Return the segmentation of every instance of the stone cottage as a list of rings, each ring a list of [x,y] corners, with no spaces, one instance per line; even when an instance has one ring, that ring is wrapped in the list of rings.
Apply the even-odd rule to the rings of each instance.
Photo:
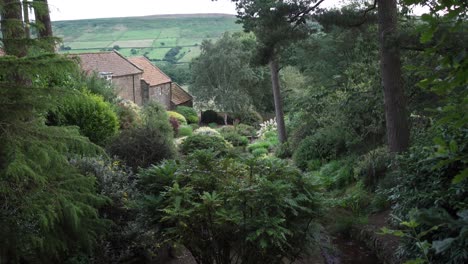
[[[172,80],[157,67],[152,64],[147,58],[143,57],[132,57],[128,60],[139,68],[143,70],[141,82],[143,100],[143,104],[149,101],[157,101],[164,105],[166,109],[170,109],[171,105],[172,90],[171,87]]]
[[[79,58],[79,62],[82,69],[88,74],[96,74],[112,83],[116,87],[118,96],[131,101],[139,105],[143,105],[143,96],[141,86],[141,79],[144,71],[132,63],[119,53],[115,51],[109,52],[86,53],[70,55]]]

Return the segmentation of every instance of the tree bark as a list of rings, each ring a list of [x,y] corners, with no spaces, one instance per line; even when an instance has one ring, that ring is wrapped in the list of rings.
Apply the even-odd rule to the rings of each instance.
[[[13,55],[19,57],[24,57],[27,52],[27,47],[24,40],[25,36],[25,30],[23,25],[22,16],[22,8],[20,0],[0,0],[0,3],[3,2],[3,9],[1,10],[1,29],[3,38],[2,40],[5,53],[9,55]]]
[[[409,143],[409,128],[406,105],[406,98],[404,93],[401,69],[400,53],[397,38],[397,4],[396,0],[378,0],[379,37],[380,47],[380,63],[382,83],[384,95],[387,135],[388,144],[390,152],[402,152],[408,149]]]
[[[52,26],[51,22],[49,9],[47,0],[34,0],[34,10],[36,21],[37,26],[38,38],[50,42],[46,44],[46,50],[53,52],[55,51],[55,41],[52,39],[53,35]]]
[[[278,132],[278,136],[280,143],[286,142],[287,138],[284,119],[284,115],[282,101],[280,92],[279,73],[279,68],[278,63],[274,55],[270,60],[269,64],[271,73],[272,86],[274,99],[276,118]]]

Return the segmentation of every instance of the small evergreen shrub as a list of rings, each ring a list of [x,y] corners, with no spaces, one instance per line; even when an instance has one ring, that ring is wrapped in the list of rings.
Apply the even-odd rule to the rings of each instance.
[[[61,99],[60,105],[50,112],[48,118],[48,123],[51,125],[64,126],[78,126],[81,134],[89,138],[94,143],[102,145],[111,137],[115,135],[118,132],[119,124],[118,118],[111,105],[103,100],[103,98],[97,95],[92,94],[88,92],[70,95]]]
[[[201,127],[197,129],[193,132],[193,134],[198,135],[203,135],[214,136],[221,137],[221,134],[219,132],[212,128],[208,127]]]
[[[178,106],[174,111],[182,115],[183,115],[189,124],[198,124],[199,120],[198,114],[195,109],[185,106]]]
[[[284,159],[289,158],[292,156],[292,152],[289,146],[288,142],[284,142],[286,143],[280,144],[278,145],[275,150],[275,155],[276,157]]]
[[[111,155],[115,156],[124,161],[126,165],[136,169],[139,167],[145,168],[152,164],[156,164],[165,159],[169,159],[175,157],[175,148],[173,140],[173,130],[168,120],[168,116],[163,106],[155,102],[151,102],[144,107],[142,114],[143,120],[143,124],[138,127],[122,131],[108,146],[108,150]]]
[[[249,109],[250,110],[246,110],[238,112],[233,114],[233,119],[239,119],[242,124],[250,125],[251,126],[259,126],[263,121],[263,119],[261,115],[257,112],[255,110]]]
[[[227,153],[228,149],[232,147],[228,142],[221,137],[216,136],[212,136],[205,134],[196,134],[186,138],[180,145],[180,149],[181,153],[186,155],[194,152],[198,150],[210,150],[214,152],[218,152],[223,155]]]
[[[208,126],[209,127],[214,129],[218,127],[218,124],[216,123],[209,123]]]
[[[293,155],[293,159],[296,165],[304,171],[307,167],[307,162],[314,159],[327,160],[333,159],[338,157],[346,151],[346,136],[345,132],[338,128],[327,128],[318,130],[312,135],[307,137],[303,140],[301,142],[296,150]]]
[[[178,121],[180,125],[187,125],[187,121],[185,117],[182,115],[176,112],[172,111],[168,111],[169,118],[174,118]]]
[[[235,127],[230,125],[228,125],[220,127],[216,130],[222,134],[229,133],[236,133],[236,131]]]
[[[253,156],[256,157],[260,157],[268,154],[268,150],[264,148],[256,148],[258,149],[254,149],[252,152]]]
[[[188,125],[186,126],[180,126],[178,132],[178,137],[180,137],[191,136],[193,133],[192,127]]]
[[[120,129],[125,129],[134,128],[140,125],[141,125],[142,121],[140,116],[141,112],[141,108],[137,105],[131,101],[127,100],[120,100],[116,105],[116,110],[119,120],[120,125]]]
[[[242,136],[234,132],[228,132],[230,133],[226,133],[222,134],[223,138],[232,144],[234,146],[247,146],[249,142],[249,141],[246,136]]]
[[[217,123],[219,122],[219,118],[218,113],[212,110],[206,110],[208,111],[204,111],[201,116],[201,123],[206,124],[213,123]]]
[[[252,126],[245,124],[239,124],[235,126],[235,129],[238,134],[249,137],[252,137],[256,135],[256,129]]]

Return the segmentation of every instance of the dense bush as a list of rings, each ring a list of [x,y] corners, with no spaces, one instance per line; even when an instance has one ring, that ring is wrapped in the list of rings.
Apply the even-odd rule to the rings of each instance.
[[[180,137],[191,136],[193,133],[192,127],[187,125],[188,126],[180,126],[178,132],[178,137]]]
[[[156,164],[165,159],[169,159],[175,156],[175,148],[173,140],[173,130],[169,123],[167,114],[163,106],[153,102],[146,105],[142,112],[143,123],[141,126],[123,131],[109,144],[108,149],[110,154],[119,158],[124,161],[126,165],[135,169],[139,167],[146,167],[152,164]]]
[[[250,142],[249,141],[246,136],[242,136],[234,132],[230,132],[226,133],[221,134],[224,138],[226,140],[232,144],[234,146],[248,146],[246,145]]]
[[[354,163],[354,159],[350,158],[347,160],[334,160],[321,166],[318,171],[311,174],[318,178],[323,186],[329,189],[334,188],[342,188],[347,186],[351,183],[355,181],[352,164]]]
[[[257,112],[255,110],[249,109],[250,110],[245,110],[237,112],[232,115],[234,119],[238,119],[243,124],[254,126],[257,126],[264,121],[261,115]]]
[[[392,204],[393,213],[400,219],[407,221],[412,220],[416,224],[410,232],[425,232],[419,239],[423,239],[429,243],[428,257],[432,263],[465,263],[468,259],[468,252],[467,247],[468,239],[463,230],[462,226],[467,224],[468,194],[468,180],[453,183],[453,176],[467,168],[461,160],[451,164],[443,163],[444,155],[434,155],[432,148],[418,146],[413,148],[406,154],[397,158],[398,169],[388,175],[392,180],[393,186],[377,190],[381,193],[386,194]],[[404,254],[409,258],[420,257],[425,258],[423,252],[414,239],[404,239]],[[459,148],[452,148],[454,154],[458,151],[463,151],[464,146],[459,144]],[[429,233],[425,231],[433,228]]]
[[[187,121],[185,117],[183,115],[173,111],[168,111],[169,118],[173,118],[177,120],[178,121],[180,125],[187,125]]]
[[[223,119],[215,111],[211,110],[207,110],[201,113],[201,123],[206,124],[212,123],[216,123],[223,124],[223,122],[220,122],[220,118]]]
[[[48,122],[51,125],[66,126],[79,126],[81,134],[89,138],[94,143],[102,145],[111,137],[117,133],[119,126],[118,118],[111,105],[103,100],[100,96],[86,92],[82,93],[69,95],[61,98],[59,107],[58,106],[49,113]]]
[[[117,113],[119,120],[120,125],[120,129],[125,129],[134,128],[140,125],[142,121],[140,116],[141,110],[141,108],[130,100],[120,100],[116,105]]]
[[[239,263],[278,263],[286,258],[293,261],[297,258],[297,252],[309,245],[314,221],[319,206],[314,192],[315,188],[310,179],[301,175],[298,170],[279,160],[268,159],[252,161],[249,166],[231,158],[217,160],[212,152],[200,151],[192,155],[176,169],[170,164],[158,166],[160,172],[148,174],[141,191],[145,199],[144,218],[153,220],[151,227],[162,236],[185,246],[199,263],[211,263],[210,259],[217,259],[216,263],[224,264],[231,263],[232,258],[239,259]],[[163,208],[155,211],[154,208]]]
[[[386,172],[387,172],[392,161],[392,156],[388,151],[386,146],[385,146],[370,151],[358,159],[354,169],[356,176],[362,178],[366,186],[374,188],[380,180],[384,177]]]
[[[177,119],[173,117],[169,117],[169,123],[170,123],[173,130],[173,135],[176,137],[177,136],[179,132],[179,128],[180,124],[178,120]]]
[[[313,135],[309,136],[302,140],[299,146],[293,154],[293,158],[296,165],[300,168],[306,170],[308,161],[316,159],[324,160],[325,161],[336,158],[345,152],[347,148],[346,143],[346,133],[342,129],[329,127],[329,128],[318,129]]]
[[[228,150],[232,147],[228,142],[221,137],[215,136],[211,136],[203,134],[194,134],[196,135],[188,136],[181,144],[180,149],[183,154],[189,154],[195,151],[200,150],[211,150],[217,152],[221,154],[226,154]]]
[[[196,129],[193,133],[197,135],[201,135],[216,136],[221,137],[221,134],[219,132],[212,128],[208,127],[199,127],[201,128]]]
[[[193,108],[185,106],[179,106],[174,110],[178,113],[184,116],[189,124],[192,123],[197,124],[199,121],[198,113]]]
[[[245,124],[239,124],[235,126],[235,129],[237,133],[244,136],[251,137],[255,136],[256,132],[256,129],[252,126]]]

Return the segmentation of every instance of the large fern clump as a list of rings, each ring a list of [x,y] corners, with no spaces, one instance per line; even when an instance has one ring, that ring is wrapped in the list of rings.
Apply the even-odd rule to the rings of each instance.
[[[102,149],[80,135],[77,128],[45,126],[45,114],[53,107],[59,97],[72,92],[68,89],[56,87],[57,82],[49,81],[57,76],[64,76],[77,70],[75,63],[57,55],[11,56],[0,57],[0,238],[0,263],[54,263],[61,262],[72,255],[90,251],[97,235],[106,227],[107,221],[98,218],[97,209],[108,201],[106,197],[98,195],[95,189],[95,177],[83,175],[69,163],[69,159],[74,156],[102,154]]]

